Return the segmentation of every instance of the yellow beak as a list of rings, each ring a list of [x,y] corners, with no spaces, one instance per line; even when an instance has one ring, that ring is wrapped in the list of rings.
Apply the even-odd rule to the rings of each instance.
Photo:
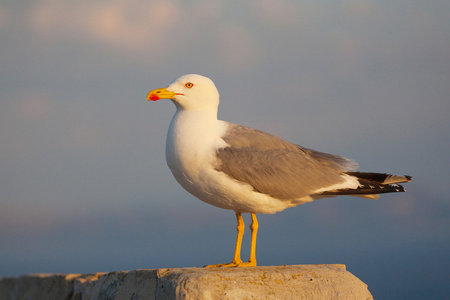
[[[148,100],[146,101],[156,101],[160,99],[171,99],[175,96],[179,94],[177,93],[167,91],[167,88],[162,88],[158,89],[155,89],[149,92],[146,99]]]

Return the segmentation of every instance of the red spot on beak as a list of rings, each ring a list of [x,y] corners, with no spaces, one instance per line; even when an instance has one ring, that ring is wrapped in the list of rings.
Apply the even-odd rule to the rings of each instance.
[[[158,95],[154,94],[152,94],[149,99],[153,101],[156,101],[160,99]]]

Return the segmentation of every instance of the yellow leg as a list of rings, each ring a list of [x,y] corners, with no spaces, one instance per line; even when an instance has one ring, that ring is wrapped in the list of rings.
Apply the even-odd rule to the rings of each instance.
[[[209,265],[205,266],[205,268],[224,267],[241,267],[256,266],[256,239],[258,226],[258,222],[255,214],[251,212],[252,222],[250,226],[251,232],[251,251],[249,261],[244,263],[241,259],[240,256],[242,241],[243,236],[245,227],[242,217],[241,213],[236,212],[237,224],[237,236],[234,256],[232,262],[223,264]]]
[[[241,214],[240,213],[236,213],[237,223],[237,228],[236,226],[237,232],[237,236],[236,240],[235,251],[233,259],[231,263],[232,264],[238,265],[238,264],[242,263],[242,261],[240,257],[242,242],[243,237],[245,229],[245,225]]]
[[[250,226],[251,232],[251,241],[250,256],[248,262],[241,263],[236,267],[248,267],[255,266],[257,265],[256,260],[256,242],[258,227],[259,227],[257,219],[255,213],[251,213],[252,222]]]
[[[257,233],[259,225],[255,213],[251,213],[252,222],[250,226],[251,232],[251,244],[250,255],[248,263],[252,265],[252,266],[256,266],[256,245]]]

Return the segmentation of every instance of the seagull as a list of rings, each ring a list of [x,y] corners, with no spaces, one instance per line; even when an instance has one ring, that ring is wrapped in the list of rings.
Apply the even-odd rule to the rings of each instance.
[[[153,90],[148,93],[147,100],[156,101],[162,99],[170,99],[176,105],[176,111],[169,126],[166,143],[166,161],[177,182],[187,191],[202,201],[220,208],[234,211],[237,219],[237,236],[234,255],[232,262],[205,266],[206,267],[247,267],[256,266],[256,243],[258,224],[256,213],[271,214],[321,198],[348,195],[377,200],[378,194],[406,191],[399,183],[412,181],[412,176],[380,173],[356,172],[358,165],[355,161],[341,156],[325,153],[302,147],[265,132],[224,121],[218,120],[219,92],[211,79],[197,74],[187,74],[175,80],[167,87]],[[241,259],[241,248],[245,225],[242,218],[243,213],[251,213],[251,243],[249,260],[245,263]]]

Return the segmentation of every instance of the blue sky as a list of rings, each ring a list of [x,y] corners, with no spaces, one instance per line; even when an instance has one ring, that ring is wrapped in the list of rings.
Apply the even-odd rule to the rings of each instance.
[[[231,260],[235,238],[235,213],[203,204],[177,185],[165,163],[164,151],[167,128],[175,109],[171,101],[145,102],[148,90],[165,86],[182,74],[197,73],[212,78],[221,93],[220,118],[275,134],[303,146],[352,158],[360,162],[360,170],[413,175],[414,181],[406,185],[407,193],[384,195],[375,201],[346,197],[320,200],[273,215],[259,216],[257,255],[259,265],[326,263],[342,263],[368,285],[375,298],[390,299],[438,299],[448,294],[450,239],[450,200],[447,192],[450,137],[450,4],[446,1],[274,1],[172,1],[84,1],[38,0],[25,2],[0,1],[0,277],[40,272],[80,273],[166,267],[197,267]],[[244,238],[243,257],[248,256],[248,231]]]

